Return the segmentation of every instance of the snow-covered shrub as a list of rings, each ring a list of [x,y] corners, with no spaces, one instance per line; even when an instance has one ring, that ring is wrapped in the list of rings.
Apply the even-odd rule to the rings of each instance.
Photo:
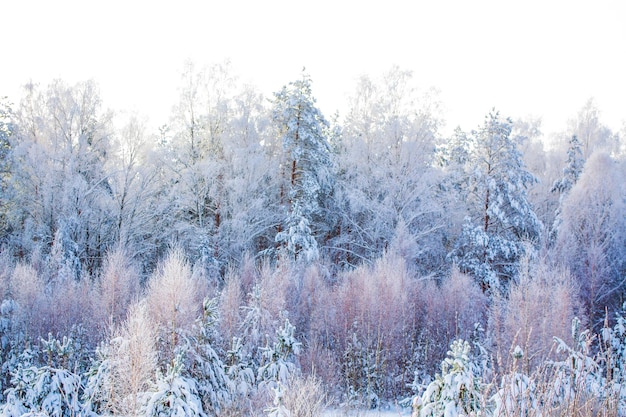
[[[104,343],[95,351],[95,357],[92,362],[90,369],[84,374],[85,384],[82,396],[82,400],[86,407],[97,414],[104,413],[107,409],[107,405],[110,400],[109,396],[113,388],[111,385],[111,363],[108,352],[109,346]]]
[[[363,265],[337,277],[337,284],[321,292],[311,314],[309,346],[317,346],[333,353],[333,361],[340,372],[333,373],[329,370],[321,370],[319,376],[323,373],[337,379],[337,384],[341,386],[348,402],[368,403],[368,407],[384,400],[396,398],[406,390],[406,383],[412,376],[413,368],[410,363],[416,350],[415,336],[418,332],[417,324],[422,312],[418,307],[420,296],[416,279],[407,269],[406,261],[395,254],[387,254],[373,265]]]
[[[13,303],[12,311],[14,318],[14,326],[19,326],[25,334],[32,337],[36,340],[41,330],[41,325],[44,308],[46,304],[44,301],[44,288],[45,284],[37,272],[31,265],[19,263],[14,269],[11,275],[9,286],[11,293],[11,299]]]
[[[17,369],[12,378],[12,387],[6,391],[7,401],[0,414],[4,417],[15,417],[30,413],[34,414],[41,413],[46,416],[57,417],[73,417],[79,415],[87,416],[91,414],[81,402],[81,395],[82,385],[80,376],[64,369],[53,368],[48,366],[24,366]]]
[[[522,349],[518,344],[513,350],[511,354],[513,361],[511,372],[503,375],[497,392],[491,396],[490,401],[493,406],[492,413],[494,417],[515,415],[516,416],[528,416],[537,411],[540,402],[537,398],[537,385],[532,376],[529,376],[518,370],[518,365],[525,355]]]
[[[284,403],[284,393],[285,389],[282,383],[278,382],[275,387],[272,388],[273,394],[273,406],[266,410],[268,417],[291,417],[291,413],[287,408]]]
[[[526,254],[520,261],[521,266],[518,280],[510,285],[509,293],[506,297],[494,296],[489,311],[489,336],[495,356],[499,359],[500,372],[506,371],[515,358],[507,354],[511,346],[523,345],[525,355],[515,366],[523,366],[523,373],[530,374],[547,359],[555,359],[554,338],[566,339],[571,331],[571,322],[580,307],[578,290],[573,278],[569,272],[563,268],[550,265],[544,260],[531,260]]]
[[[626,304],[622,307],[622,312],[616,313],[615,322],[612,328],[608,326],[608,320],[605,321],[605,326],[602,330],[601,337],[601,351],[600,358],[603,365],[606,369],[606,395],[616,403],[617,412],[621,415],[626,415],[626,319],[623,314],[626,312]]]
[[[314,376],[306,377],[290,377],[287,384],[278,383],[273,390],[274,394],[273,407],[266,410],[269,417],[316,417],[321,415],[328,405],[327,396],[320,380]]]
[[[380,403],[380,396],[382,375],[381,371],[382,363],[378,360],[380,356],[376,347],[367,346],[364,342],[360,340],[357,334],[358,323],[353,323],[353,331],[351,337],[346,346],[343,359],[343,368],[344,378],[347,384],[346,397],[344,404],[347,408],[377,408]]]
[[[167,371],[165,375],[159,374],[157,377],[156,390],[151,392],[146,393],[146,399],[145,406],[141,409],[146,417],[205,417],[207,416],[203,410],[202,403],[195,381],[191,378],[181,376],[184,368],[182,355],[177,355],[174,360],[172,365],[168,367]]]
[[[198,392],[202,400],[204,410],[217,413],[222,406],[230,402],[233,386],[226,373],[226,367],[211,344],[215,339],[214,334],[217,317],[217,300],[206,298],[203,304],[203,317],[197,321],[193,335],[186,337],[184,348],[187,365],[182,373],[196,382]]]
[[[276,340],[270,347],[269,340],[266,345],[262,350],[263,362],[257,372],[257,378],[260,388],[274,388],[278,382],[285,384],[290,376],[294,374],[296,370],[296,366],[294,362],[294,356],[299,355],[300,351],[301,343],[297,341],[294,335],[295,331],[295,327],[290,323],[288,318],[285,318],[284,326],[280,327],[276,333]]]
[[[244,352],[241,338],[233,338],[231,347],[227,354],[227,366],[226,368],[228,377],[232,384],[235,396],[245,397],[247,395],[255,388],[255,367],[252,358]]]
[[[181,250],[172,250],[161,264],[149,281],[146,301],[150,315],[157,326],[159,346],[159,360],[161,364],[169,363],[174,357],[176,348],[182,336],[188,335],[197,318],[202,315],[201,307],[206,291],[199,279],[193,276],[190,266]]]
[[[18,307],[16,303],[11,299],[4,299],[0,304],[0,396],[0,400],[4,400],[3,394],[5,390],[9,385],[11,379],[11,375],[15,370],[18,364],[18,359],[19,351],[18,347],[21,343],[23,338],[23,333],[16,329],[15,319],[16,311]]]
[[[414,309],[417,322],[414,326],[418,335],[414,354],[420,358],[416,363],[422,373],[431,375],[438,372],[440,363],[447,355],[450,341],[459,338],[465,340],[472,340],[478,334],[477,330],[483,328],[485,321],[488,302],[487,298],[473,278],[453,267],[449,275],[443,278],[438,282],[432,279],[424,279],[419,281],[410,308]]]
[[[310,376],[290,379],[284,398],[284,403],[290,412],[292,417],[314,417],[322,415],[322,412],[327,408],[329,401],[321,380],[314,375]]]
[[[91,403],[95,410],[114,414],[135,415],[140,409],[144,394],[153,387],[153,380],[156,370],[157,360],[155,343],[156,335],[154,324],[148,315],[147,306],[142,301],[132,305],[129,309],[126,320],[120,328],[116,330],[108,342],[98,349],[98,358],[93,364],[88,376],[85,401]]]
[[[566,412],[584,407],[592,407],[597,406],[597,402],[605,399],[605,379],[603,375],[603,370],[592,353],[592,344],[595,338],[589,330],[580,331],[580,322],[576,317],[572,322],[572,337],[576,346],[571,347],[561,339],[554,337],[557,344],[557,352],[564,354],[565,358],[559,361],[549,361],[548,364],[554,371],[553,379],[546,402],[550,406]]]
[[[444,359],[441,365],[441,374],[436,375],[435,380],[429,384],[423,394],[414,401],[414,415],[421,417],[454,417],[462,415],[478,415],[484,406],[483,393],[484,386],[480,378],[476,373],[475,366],[470,359],[470,343],[459,338],[453,342],[448,353],[448,357]]]

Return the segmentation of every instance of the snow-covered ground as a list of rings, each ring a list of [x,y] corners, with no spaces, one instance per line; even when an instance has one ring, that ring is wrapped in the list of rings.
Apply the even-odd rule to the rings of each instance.
[[[387,417],[410,416],[411,412],[409,408],[393,407],[388,409],[366,410],[355,410],[333,409],[327,410],[323,415],[323,417]]]

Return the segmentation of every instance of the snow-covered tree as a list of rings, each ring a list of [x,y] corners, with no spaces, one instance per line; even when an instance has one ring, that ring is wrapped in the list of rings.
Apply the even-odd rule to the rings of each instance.
[[[585,161],[582,155],[582,151],[580,142],[577,136],[573,135],[569,141],[569,147],[568,145],[566,166],[563,170],[563,176],[553,183],[551,191],[565,194],[569,192],[579,179],[582,172]]]
[[[32,84],[26,86],[26,94],[15,114],[15,121],[17,128],[12,136],[14,168],[10,183],[13,199],[12,226],[16,232],[12,244],[18,254],[28,255],[37,249],[48,255],[55,239],[62,258],[67,260],[74,278],[80,278],[84,266],[86,271],[98,267],[104,253],[112,242],[111,197],[106,163],[110,155],[111,114],[103,110],[97,86],[94,82],[84,82],[71,86],[56,80],[44,91]]]
[[[203,284],[197,277],[193,275],[190,266],[181,250],[171,250],[167,257],[161,264],[149,282],[146,297],[146,301],[151,317],[157,326],[159,336],[159,360],[162,364],[169,363],[174,359],[177,348],[185,336],[189,335],[197,318],[202,316],[202,301],[206,295]]]
[[[551,362],[551,366],[554,370],[554,381],[549,388],[546,406],[555,407],[565,410],[574,410],[589,399],[601,401],[604,393],[605,381],[602,368],[592,351],[595,337],[590,330],[582,330],[580,321],[576,318],[572,321],[571,334],[575,346],[569,346],[563,339],[555,338],[557,352],[563,354],[563,360]]]
[[[417,89],[411,72],[394,67],[379,78],[362,77],[355,88],[343,129],[333,143],[336,154],[336,185],[334,193],[334,215],[336,224],[328,250],[330,258],[341,267],[353,267],[364,261],[370,262],[381,256],[398,234],[402,235],[407,250],[403,255],[410,264],[430,273],[438,269],[446,252],[442,247],[443,205],[436,198],[435,193],[439,170],[431,163],[441,121],[436,92]]]
[[[145,303],[140,301],[130,307],[126,320],[100,352],[98,360],[90,373],[87,391],[93,404],[98,406],[101,412],[112,412],[113,414],[136,415],[144,403],[145,395],[153,386],[157,367],[156,334],[155,326],[148,314],[148,309]]]
[[[516,138],[511,136],[512,122],[508,119],[502,119],[498,113],[494,111],[487,116],[483,125],[477,130],[468,135],[461,134],[456,136],[457,142],[451,149],[447,156],[454,174],[458,175],[452,182],[460,192],[460,198],[467,203],[468,210],[461,234],[449,256],[463,271],[471,273],[483,287],[484,291],[504,290],[508,282],[516,277],[519,259],[525,254],[525,242],[537,243],[540,235],[541,225],[527,198],[527,187],[535,181],[535,177],[526,170],[517,147]]]
[[[177,355],[172,364],[168,366],[165,374],[158,374],[155,389],[146,394],[146,402],[142,409],[142,414],[148,417],[207,417],[207,415],[203,410],[201,398],[195,380],[191,378],[183,376],[184,367],[182,357]]]
[[[79,369],[70,370],[72,364],[68,363],[68,358],[77,352],[73,352],[77,347],[70,338],[64,338],[62,342],[50,336],[47,340],[41,340],[42,352],[45,357],[46,365],[37,365],[36,357],[30,349],[25,349],[20,356],[20,363],[13,373],[10,388],[6,390],[6,403],[0,410],[0,416],[9,417],[27,415],[43,415],[55,417],[72,417],[78,415],[90,416],[94,415],[91,411],[89,403],[83,403],[83,390],[82,377]]]
[[[216,342],[216,331],[215,326],[217,319],[217,304],[215,300],[207,298],[203,303],[203,316],[197,320],[193,334],[185,338],[183,349],[186,358],[185,367],[180,374],[194,381],[203,406],[203,410],[218,413],[221,408],[229,403],[231,399],[231,394],[236,390],[226,374],[226,366],[219,356],[214,346]]]
[[[238,85],[228,62],[198,69],[189,61],[183,74],[179,103],[175,107],[169,123],[163,131],[163,143],[159,150],[159,162],[163,169],[164,188],[161,214],[168,231],[167,241],[173,241],[185,251],[192,264],[207,277],[221,277],[231,262],[239,263],[246,252],[255,254],[274,245],[274,229],[278,218],[275,194],[267,191],[273,188],[269,181],[274,175],[269,159],[269,110],[263,105],[264,98],[254,87]]]
[[[7,401],[0,413],[4,417],[9,417],[27,415],[43,415],[57,417],[72,417],[78,415],[90,415],[83,405],[80,400],[80,393],[82,388],[80,375],[75,374],[65,369],[52,368],[47,366],[40,367],[33,366],[18,368],[12,380],[13,387],[6,390]]]
[[[565,169],[564,167],[562,177],[554,181],[550,192],[559,194],[559,205],[555,214],[555,219],[550,232],[551,241],[555,239],[562,221],[561,214],[561,206],[564,198],[570,191],[578,181],[582,173],[585,161],[582,155],[582,150],[580,142],[575,134],[570,138],[567,154],[567,159]]]
[[[244,398],[253,391],[256,385],[255,365],[253,359],[250,354],[244,351],[244,347],[240,338],[234,337],[230,348],[227,353],[227,365],[226,370],[228,377],[232,384],[233,392],[233,396],[237,398]]]
[[[164,181],[163,166],[158,155],[151,146],[151,142],[156,141],[155,135],[150,134],[144,120],[135,114],[130,114],[116,130],[108,164],[108,181],[113,199],[111,209],[112,237],[117,245],[125,250],[130,258],[141,263],[143,270],[151,271],[165,251],[169,236],[168,220],[171,207],[165,197],[169,185]],[[135,254],[142,254],[141,259]]]
[[[567,265],[577,279],[588,313],[592,317],[594,329],[601,326],[607,306],[611,311],[618,310],[624,293],[623,287],[626,268],[626,202],[624,198],[626,192],[624,188],[626,172],[623,164],[602,152],[596,152],[586,163],[580,178],[564,199],[561,206],[561,221],[555,247],[558,258]]]
[[[413,400],[413,417],[449,417],[479,415],[486,402],[483,397],[484,385],[476,371],[476,366],[470,359],[471,345],[466,341],[458,339],[451,344],[448,356],[441,364],[441,374],[436,375],[435,380],[428,385],[422,395]]]
[[[575,118],[569,121],[569,127],[568,132],[572,135],[576,135],[580,143],[582,153],[582,157],[586,160],[597,150],[601,150],[607,153],[618,151],[619,147],[619,137],[615,134],[605,125],[601,122],[601,112],[593,98],[589,98],[579,111]]]
[[[316,101],[312,94],[310,77],[304,72],[301,79],[290,83],[275,94],[273,114],[273,120],[281,142],[280,204],[283,209],[284,217],[281,221],[275,241],[290,252],[292,256],[309,261],[316,259],[319,255],[319,246],[318,237],[328,225],[324,225],[323,201],[330,193],[332,189],[330,146],[327,137],[329,124],[316,106]]]
[[[7,193],[9,187],[7,187],[11,169],[10,160],[11,146],[10,137],[14,128],[11,119],[12,110],[6,98],[0,98],[0,243],[4,242],[6,238],[5,235],[7,231],[7,217],[10,199]]]
[[[257,379],[261,388],[276,388],[278,384],[286,384],[289,377],[294,375],[297,369],[294,362],[295,356],[300,355],[301,343],[294,337],[295,327],[290,323],[288,318],[285,318],[284,325],[277,330],[275,342],[271,346],[268,339],[266,346],[262,349],[263,361],[257,372]]]

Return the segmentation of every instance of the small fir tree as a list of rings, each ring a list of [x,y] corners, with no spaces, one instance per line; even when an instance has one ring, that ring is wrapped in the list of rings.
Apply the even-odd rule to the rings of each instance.
[[[296,366],[294,362],[294,357],[300,354],[301,343],[295,338],[295,327],[290,323],[287,317],[283,326],[276,331],[276,341],[270,346],[268,341],[266,347],[262,348],[263,363],[259,368],[257,374],[260,388],[266,387],[275,388],[279,383],[286,384],[289,377],[296,372]]]
[[[146,403],[143,412],[146,417],[207,417],[207,414],[203,411],[201,398],[195,380],[182,375],[184,370],[183,355],[178,354],[174,359],[173,363],[168,366],[165,374],[158,373],[157,377],[156,390],[146,394]]]
[[[421,397],[415,399],[413,403],[414,411],[414,416],[423,417],[454,417],[462,415],[478,415],[484,403],[483,398],[483,384],[480,378],[476,373],[475,366],[470,359],[470,344],[466,341],[459,339],[452,342],[448,356],[441,364],[441,374],[435,376],[435,380],[428,385]]]

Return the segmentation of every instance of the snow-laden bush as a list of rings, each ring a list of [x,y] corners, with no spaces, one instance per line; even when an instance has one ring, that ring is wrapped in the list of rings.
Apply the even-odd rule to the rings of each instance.
[[[211,344],[215,338],[214,329],[217,318],[217,300],[206,298],[203,303],[203,317],[197,320],[194,333],[186,338],[184,347],[187,365],[185,369],[185,375],[196,381],[198,392],[202,400],[204,410],[217,413],[223,405],[228,404],[231,400],[231,394],[234,390],[234,386],[226,374],[226,367]]]
[[[607,385],[608,395],[612,395],[617,401],[617,409],[620,415],[626,415],[626,319],[623,314],[626,313],[626,304],[623,305],[622,312],[616,314],[616,321],[612,329],[607,323],[602,331],[602,336],[604,359],[604,364],[607,369]]]
[[[278,382],[275,387],[272,388],[274,398],[273,399],[273,406],[266,410],[268,417],[291,417],[291,413],[287,408],[284,403],[284,393],[285,389],[282,383]]]
[[[230,350],[227,353],[227,365],[226,369],[228,378],[232,382],[234,393],[237,396],[245,397],[255,388],[255,379],[254,365],[252,359],[244,353],[242,340],[234,336]]]
[[[269,417],[316,417],[322,415],[328,404],[327,396],[320,380],[314,376],[306,377],[290,377],[287,384],[278,383],[273,390],[274,395],[273,406],[265,410]]]
[[[61,341],[49,335],[48,340],[41,339],[41,350],[47,365],[38,366],[36,353],[28,349],[19,355],[17,368],[12,372],[11,387],[5,391],[6,397],[6,402],[0,415],[5,416],[20,416],[25,414],[53,416],[58,417],[82,415],[86,416],[93,415],[87,405],[83,404],[82,399],[83,384],[81,374],[67,369],[69,359],[76,355],[75,350],[80,349],[80,346],[76,346],[71,338],[64,337]],[[78,368],[77,361],[73,367]]]
[[[157,377],[156,390],[152,392],[146,393],[146,402],[143,410],[145,417],[206,417],[202,407],[202,401],[198,392],[195,380],[182,376],[183,366],[182,355],[177,355],[174,360],[172,365],[168,367],[167,371],[165,375],[159,374]]]
[[[268,340],[266,347],[262,348],[263,363],[259,368],[257,374],[257,379],[260,388],[275,388],[277,383],[286,383],[289,377],[295,373],[296,369],[294,361],[294,356],[299,354],[301,345],[295,337],[295,327],[290,323],[287,317],[283,326],[277,330],[276,336],[276,340],[271,347]]]
[[[524,416],[533,415],[533,412],[537,410],[539,405],[536,381],[530,376],[518,371],[518,361],[523,358],[524,353],[520,346],[516,346],[511,355],[513,358],[512,372],[503,375],[497,392],[490,398],[490,402],[493,406],[492,416],[504,416],[517,415]]]
[[[18,351],[17,346],[23,338],[22,332],[16,332],[14,328],[15,314],[18,307],[17,303],[11,299],[3,299],[0,305],[0,364],[0,400],[5,400],[3,393],[10,383],[11,375],[15,370],[18,364]]]
[[[80,402],[82,385],[80,376],[64,369],[59,369],[46,366],[40,367],[34,366],[18,367],[11,381],[13,386],[6,391],[7,401],[0,414],[5,417],[21,416],[25,414],[41,414],[53,417],[67,417],[79,415],[86,416],[93,415]]]
[[[444,359],[441,365],[441,374],[436,375],[435,380],[430,383],[422,395],[414,400],[414,416],[421,417],[454,417],[462,415],[479,415],[484,405],[483,396],[484,386],[476,372],[475,366],[470,359],[470,343],[459,338],[453,342],[448,353],[448,357]]]
[[[105,411],[109,400],[109,396],[112,391],[111,380],[111,362],[108,356],[108,345],[102,344],[96,351],[94,359],[90,368],[85,374],[85,385],[82,396],[83,403],[91,410],[98,414]]]
[[[380,404],[380,399],[379,395],[381,391],[382,379],[382,368],[384,364],[381,355],[380,342],[373,346],[369,346],[357,336],[359,324],[355,322],[352,327],[353,331],[347,343],[343,358],[343,371],[347,386],[346,398],[342,406],[349,408],[361,408],[363,407],[372,409],[377,408]]]
[[[155,332],[153,323],[148,315],[145,303],[139,302],[132,305],[129,309],[126,321],[111,335],[111,339],[100,347],[96,353],[96,360],[92,363],[92,367],[86,373],[85,403],[90,405],[95,412],[102,413],[108,413],[116,415],[136,415],[140,410],[145,393],[154,386],[154,378],[156,366]]]
[[[557,345],[557,352],[566,354],[562,361],[551,361],[547,364],[553,368],[555,373],[548,400],[551,406],[563,409],[569,409],[573,407],[577,407],[581,404],[603,398],[605,393],[605,380],[603,376],[603,370],[592,353],[592,344],[595,338],[589,330],[580,331],[580,321],[575,318],[572,322],[572,337],[575,342],[575,346],[571,347],[561,339],[555,338]]]

